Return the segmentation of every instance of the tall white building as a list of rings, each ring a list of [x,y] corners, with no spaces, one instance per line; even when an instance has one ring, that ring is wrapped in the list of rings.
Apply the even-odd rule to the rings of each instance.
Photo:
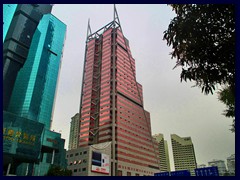
[[[171,138],[173,154],[175,170],[177,171],[180,170],[189,170],[191,174],[191,175],[195,175],[195,173],[194,171],[197,167],[196,159],[195,154],[194,147],[192,142],[191,137],[179,137],[179,136],[175,134],[171,134]]]
[[[158,145],[159,155],[160,171],[161,172],[169,172],[171,171],[170,168],[169,154],[167,141],[163,139],[165,138],[164,137],[163,134],[159,134],[161,133],[153,135],[153,138],[157,141]]]
[[[225,163],[223,160],[214,160],[216,159],[213,160],[209,162],[208,163],[209,166],[217,166],[218,168],[219,176],[223,176],[227,171]]]
[[[75,149],[77,148],[78,139],[79,125],[79,113],[76,113],[71,119],[70,131],[69,140],[68,150]]]

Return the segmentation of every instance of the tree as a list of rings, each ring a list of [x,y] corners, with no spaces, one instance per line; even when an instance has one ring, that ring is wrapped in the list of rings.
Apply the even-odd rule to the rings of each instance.
[[[224,109],[223,115],[227,116],[225,117],[233,118],[232,128],[230,130],[233,132],[235,132],[235,101],[234,94],[232,94],[232,91],[231,91],[229,86],[224,87],[222,90],[221,89],[218,93],[218,99],[226,105],[227,109],[225,111]]]
[[[177,15],[171,21],[167,29],[164,33],[163,39],[167,41],[167,45],[172,47],[173,51],[171,53],[172,57],[177,59],[175,68],[180,66],[183,69],[180,76],[181,82],[189,80],[195,82],[195,86],[200,87],[205,94],[213,93],[217,85],[224,87],[228,86],[228,90],[231,91],[231,98],[233,98],[233,102],[235,102],[235,26],[234,5],[230,4],[175,4],[171,6]],[[219,100],[225,103],[221,97],[224,91],[224,88],[219,94]],[[234,109],[235,112],[235,103],[233,103]],[[235,119],[233,123],[235,125]]]
[[[51,165],[49,169],[47,174],[45,175],[48,176],[70,176],[72,175],[72,171],[67,169],[63,169],[59,166],[53,165]]]

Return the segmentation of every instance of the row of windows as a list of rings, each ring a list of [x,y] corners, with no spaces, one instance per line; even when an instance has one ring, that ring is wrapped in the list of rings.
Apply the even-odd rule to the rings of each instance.
[[[106,62],[109,61],[110,63],[111,55],[111,49],[110,48],[106,46],[106,47],[107,48],[103,47],[102,54],[102,62]]]
[[[79,168],[79,172],[81,172],[82,170],[82,172],[86,171],[86,168]],[[74,169],[73,172],[77,172],[77,169]]]
[[[93,71],[92,67],[93,67],[94,60],[94,56],[87,56],[87,60],[84,68],[85,77],[87,74],[90,74],[88,73]]]
[[[142,139],[136,138],[136,139],[133,137],[130,138],[129,136],[128,139],[126,138],[127,136],[120,134],[119,134],[117,138],[118,141],[119,139],[119,145],[128,145],[129,147],[131,146],[133,147],[137,145],[135,144],[142,144],[139,146],[139,150],[140,149],[145,152],[148,153],[155,153],[154,150],[153,148],[152,150],[152,145],[153,145],[152,143],[148,141],[149,142],[145,141],[139,141]],[[124,140],[128,140],[132,142],[130,143],[128,143]],[[157,149],[155,146],[156,153],[158,153]],[[129,148],[127,147],[123,147],[127,149]]]
[[[134,82],[135,82],[135,76],[133,74],[132,69],[129,69],[129,70],[125,67],[119,66],[117,63],[117,74],[118,76],[116,77],[119,77],[121,73],[122,77],[124,73],[125,74],[126,74],[124,78],[125,80],[131,82],[129,83]]]
[[[103,60],[107,59],[108,56],[111,56],[112,49],[110,48],[109,47],[107,44],[105,44],[102,49],[102,59],[105,59]]]
[[[129,66],[132,70],[132,68],[135,69],[135,60],[131,55],[131,53],[129,57],[127,53],[128,52],[124,52],[126,51],[121,48],[119,48],[118,49],[119,45],[116,50],[116,53],[117,57],[122,57],[120,58],[127,60],[125,61],[129,63]]]
[[[120,89],[122,88],[119,88],[117,89],[119,93],[120,93],[122,97],[125,97],[123,98],[127,100],[128,101],[132,101],[136,103],[133,104],[132,102],[133,106],[136,106],[136,104],[141,105],[142,104],[140,98],[136,95],[130,93],[132,92],[129,92],[125,91]]]
[[[116,64],[119,70],[119,68],[120,68],[129,74],[133,74],[131,75],[135,76],[135,64],[133,64],[133,61],[129,61],[129,59],[127,55],[120,54],[122,53],[119,51],[115,52],[117,53],[117,57]]]
[[[131,152],[143,155],[149,157],[154,158],[155,160],[156,156],[151,154],[154,153],[154,152],[150,150],[149,152],[149,149],[142,146],[142,144],[138,145],[134,144],[133,141],[129,142],[131,141],[126,141],[118,138],[119,149],[120,148],[124,150],[125,150],[124,145],[125,146],[130,146],[133,148],[129,148],[128,151],[129,152]],[[121,146],[122,143],[124,146]],[[147,147],[149,147],[148,145]],[[145,152],[142,152],[143,151]]]
[[[139,116],[140,120],[143,116],[144,118],[144,112],[143,108],[137,105],[131,101],[122,96],[118,94],[117,97],[117,106],[119,107],[123,106],[122,107],[125,109],[129,110],[135,114]]]
[[[129,62],[129,57],[127,53],[123,50],[121,48],[117,48],[116,51],[116,55],[120,61],[121,60],[122,62],[125,62],[123,61],[122,60],[125,60],[128,64],[130,66],[132,65],[130,63],[134,62],[131,60],[133,60],[130,56],[130,60]]]
[[[125,49],[126,48],[125,45],[125,43],[123,35],[119,33],[117,33],[117,36],[116,41],[122,44],[122,47],[123,45]],[[126,46],[127,46],[127,45],[126,44]]]
[[[127,78],[123,78],[119,76],[116,78],[116,80],[118,85],[121,86],[122,86],[122,88],[127,90],[130,91],[128,90],[132,91],[133,94],[135,92],[136,95],[138,92],[138,90],[136,86],[135,85],[131,86],[130,83],[132,84],[136,84],[132,81],[132,82],[126,79]]]
[[[148,164],[137,162],[133,160],[126,159],[121,157],[118,157],[118,161],[126,162],[129,163],[139,165],[144,167],[148,167]],[[145,170],[140,169],[140,173],[141,172],[147,173]]]
[[[85,159],[81,160],[76,160],[72,162],[72,160],[69,164],[69,166],[75,165],[83,163],[87,163],[87,160]]]
[[[134,134],[129,134],[125,132],[127,131],[120,129],[118,129],[117,132],[117,136],[121,137],[125,139],[127,139],[134,142],[138,143],[146,147],[151,147],[152,145],[153,144],[149,141],[138,138],[135,137],[139,137],[138,136]],[[151,151],[149,152],[153,151],[152,152],[154,151],[151,149],[145,148],[145,149]]]
[[[87,151],[82,151],[84,152],[79,152],[78,154],[78,152],[74,154],[70,154],[65,157],[69,158],[67,157],[73,157],[75,155],[76,156],[84,154],[87,154]]]
[[[132,118],[131,119],[126,117],[126,115],[124,118],[124,114],[122,115],[118,115],[117,113],[117,124],[121,124],[119,126],[120,128],[122,123],[123,124],[134,127],[135,129],[140,131],[141,133],[143,132],[144,134],[144,132],[148,134],[149,132],[149,131],[145,124],[144,124],[139,121],[138,120],[136,115],[134,119],[134,117]]]
[[[105,50],[101,53],[103,53],[102,56],[102,70],[106,65],[110,66],[111,64],[111,52],[106,50],[105,52]]]
[[[111,36],[112,30],[113,29],[108,29],[110,30],[105,31],[103,34],[104,39],[106,39],[106,37]]]
[[[120,106],[126,107],[128,109],[132,111],[135,111],[135,114],[139,114],[139,116],[144,117],[145,117],[146,114],[147,118],[148,116],[147,110],[146,112],[141,106],[140,106],[136,104],[130,100],[126,98],[119,94],[117,96],[117,102],[119,105]],[[145,115],[143,114],[145,113]]]
[[[88,71],[92,71],[92,68],[90,67],[93,67],[94,60],[94,56],[92,54],[91,56],[87,55],[86,60],[85,66],[84,69],[84,73],[88,73]]]
[[[126,158],[130,160],[131,161],[139,162],[144,163],[144,162],[147,163],[154,165],[157,163],[156,161],[148,159],[149,158],[145,158],[138,156],[134,156],[134,155],[123,152],[118,152],[118,155],[116,156],[120,157],[121,155],[121,158]]]
[[[132,118],[129,118],[125,115],[127,114],[123,114],[119,113],[118,115],[117,113],[117,122],[122,123],[120,122],[124,122],[132,125],[133,126],[137,127],[137,129],[141,130],[139,131],[149,132],[148,128],[147,127],[145,122],[142,122],[143,117],[142,119],[142,117],[138,117],[138,115],[133,116]]]
[[[118,100],[119,100],[124,103],[127,103],[129,107],[135,106],[137,108],[142,110],[144,109],[140,106],[136,105],[135,101],[136,102],[139,104],[142,104],[138,101],[140,101],[139,97],[137,100],[134,98],[128,98],[128,96],[124,95],[126,94],[119,91],[121,94],[118,93]],[[125,96],[127,97],[124,97]]]
[[[141,169],[131,167],[120,165],[118,165],[118,168],[124,169],[132,171],[145,173],[149,174],[153,174],[155,172],[148,171]],[[136,176],[139,176],[138,172],[137,174],[136,172]],[[120,170],[118,170],[122,172],[121,173],[123,172]],[[130,171],[129,173],[131,174]]]
[[[128,123],[124,123],[117,121],[118,127],[119,129],[123,129],[127,132],[131,132],[135,134],[135,137],[138,137],[145,140],[145,139],[148,140],[150,139],[148,139],[143,137],[148,137],[149,135],[149,133],[146,129],[145,131],[139,128],[134,127],[130,124]]]
[[[129,75],[129,78],[128,79],[132,81],[135,81],[135,75],[136,77],[135,72],[135,68],[133,67],[127,67],[129,66],[123,67],[126,65],[122,64],[124,65],[121,65],[120,61],[118,61],[116,62],[117,72],[122,74],[124,73]]]
[[[131,55],[131,53],[129,57],[128,54],[120,48],[117,48],[116,51],[116,55],[117,59],[116,63],[117,62],[121,61],[123,64],[124,60],[127,64],[128,62],[128,66],[135,71],[135,60]]]

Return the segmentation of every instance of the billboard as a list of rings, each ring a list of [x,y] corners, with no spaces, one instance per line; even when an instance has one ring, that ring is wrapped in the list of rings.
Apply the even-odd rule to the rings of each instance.
[[[106,174],[109,174],[110,169],[109,166],[110,166],[109,161],[109,155],[108,155],[101,153],[92,151],[92,166],[91,171],[94,172]]]
[[[212,167],[199,168],[195,169],[195,172],[196,176],[219,176],[218,167],[214,166]]]

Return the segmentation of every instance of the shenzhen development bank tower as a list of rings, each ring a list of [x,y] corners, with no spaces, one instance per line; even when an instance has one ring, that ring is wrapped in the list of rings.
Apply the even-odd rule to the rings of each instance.
[[[138,83],[136,79],[135,60],[132,56],[130,49],[129,42],[123,34],[123,33],[115,6],[114,9],[114,17],[113,21],[109,23],[94,33],[91,32],[90,24],[88,30],[86,45],[81,97],[80,108],[80,128],[78,146],[83,147],[95,144],[107,142],[111,142],[112,146],[111,161],[111,176],[132,175],[152,175],[156,172],[159,172],[157,145],[153,140],[151,134],[150,113],[145,110],[143,104],[143,100],[142,85]]]

